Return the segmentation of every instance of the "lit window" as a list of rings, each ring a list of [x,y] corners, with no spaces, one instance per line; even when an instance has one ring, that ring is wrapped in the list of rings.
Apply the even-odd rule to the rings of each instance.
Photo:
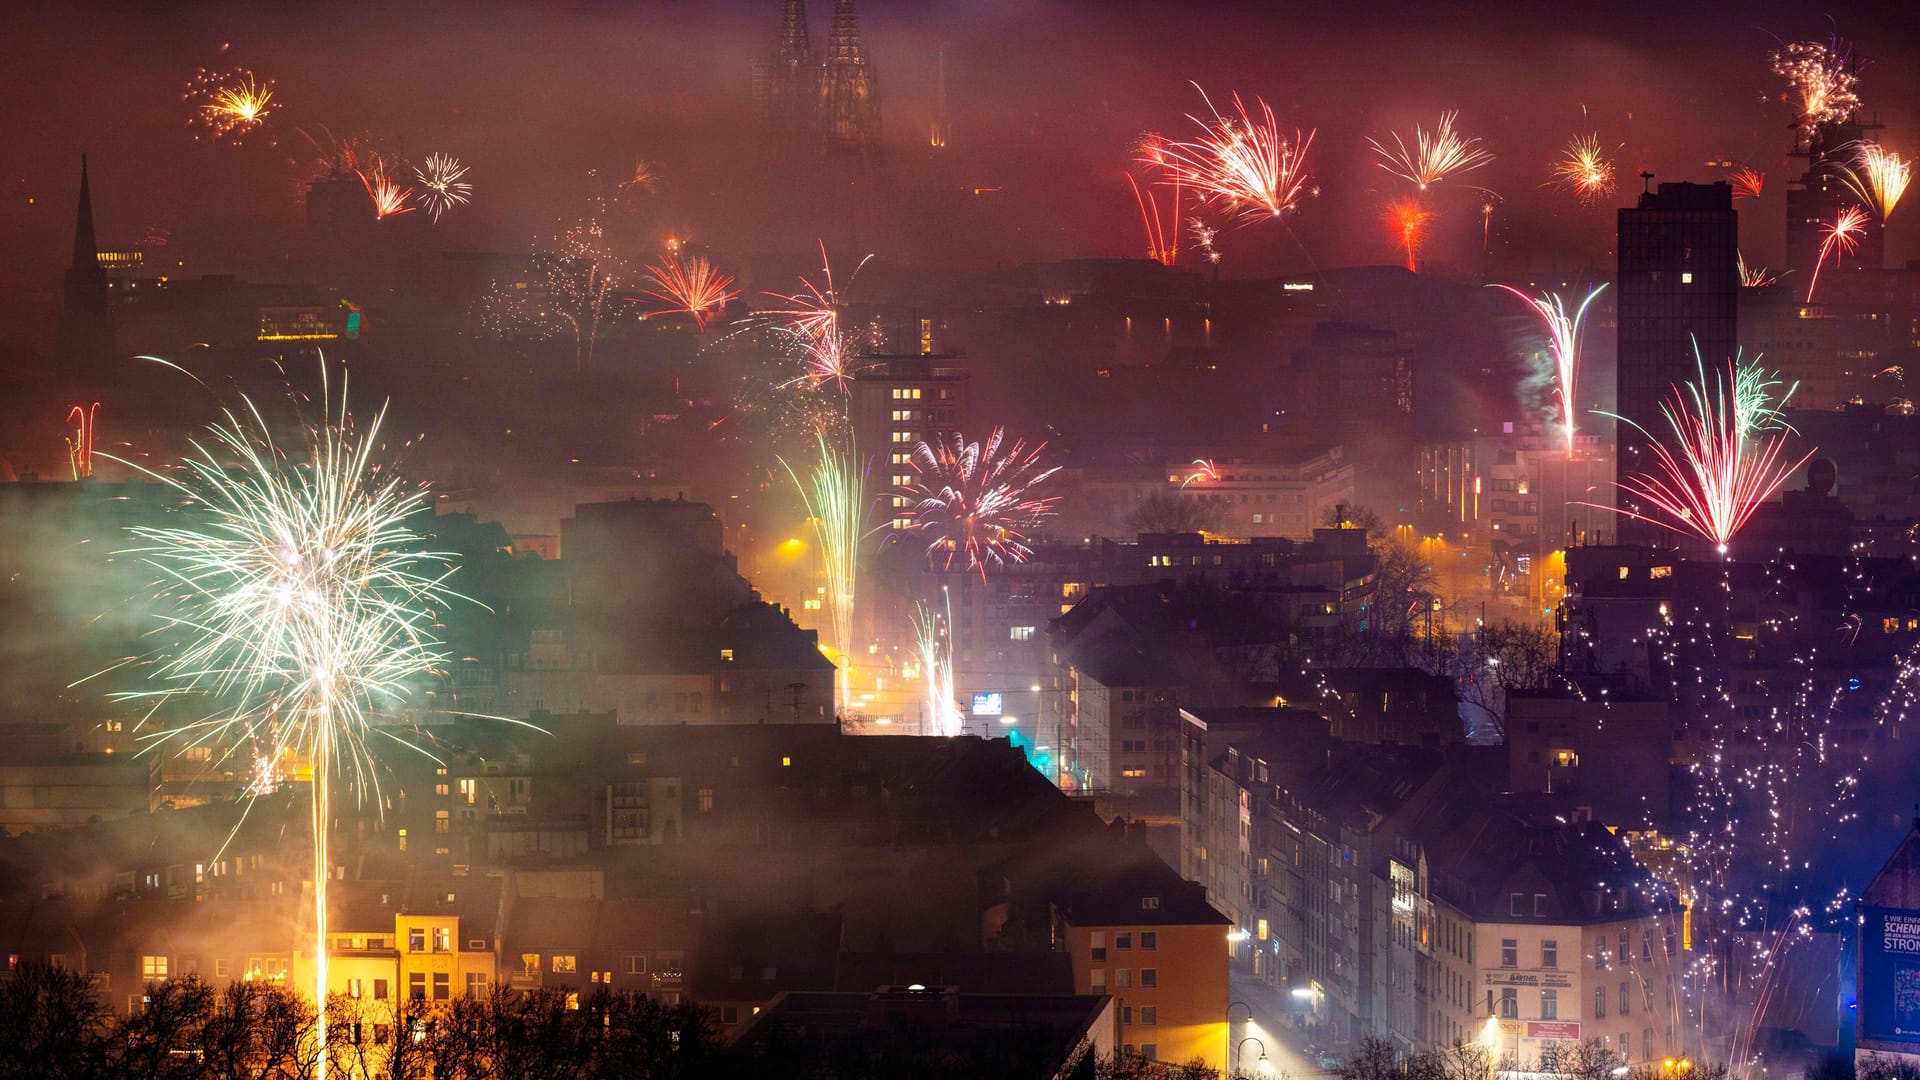
[[[1656,566],[1649,569],[1649,576],[1653,579],[1664,579],[1672,577],[1672,566]]]
[[[697,807],[699,811],[704,812],[711,811],[713,807],[714,793],[713,789],[709,787],[698,788],[697,797]]]
[[[1023,642],[1031,641],[1035,635],[1036,627],[1032,626],[1015,626],[1010,628],[1010,640]]]
[[[553,954],[550,970],[556,973],[565,973],[570,974],[576,972],[576,957],[572,954]]]
[[[1689,271],[1683,271],[1681,274],[1681,284],[1691,284],[1693,280],[1693,274]]]
[[[169,958],[165,956],[143,956],[142,961],[143,979],[165,979],[169,973]]]

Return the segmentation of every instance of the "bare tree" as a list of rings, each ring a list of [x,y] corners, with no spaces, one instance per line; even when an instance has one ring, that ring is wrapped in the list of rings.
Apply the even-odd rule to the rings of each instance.
[[[214,1014],[215,991],[195,976],[148,982],[140,1011],[122,1023],[119,1038],[119,1065],[126,1075],[146,1077],[197,1077],[204,1073],[202,1042],[204,1028]]]
[[[116,1074],[107,1059],[112,1016],[86,975],[65,968],[30,963],[21,965],[8,980],[0,981],[0,1045],[8,1049],[0,1055],[0,1078],[28,1080],[87,1080]]]

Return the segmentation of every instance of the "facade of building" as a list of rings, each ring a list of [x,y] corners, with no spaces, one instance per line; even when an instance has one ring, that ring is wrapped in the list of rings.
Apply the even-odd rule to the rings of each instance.
[[[1718,184],[1661,183],[1657,191],[1641,194],[1636,206],[1618,211],[1618,324],[1616,413],[1630,423],[1617,423],[1616,481],[1652,468],[1647,448],[1648,434],[1665,439],[1669,431],[1660,406],[1673,387],[1698,379],[1694,350],[1710,372],[1729,362],[1737,350],[1738,252],[1738,216],[1733,208],[1731,186]],[[1634,540],[1646,526],[1622,520],[1621,539]],[[1632,501],[1624,492],[1617,495],[1633,509]]]
[[[1121,1050],[1153,1060],[1182,1063],[1198,1059],[1212,1069],[1225,1070],[1227,1049],[1228,963],[1227,920],[1207,904],[1199,886],[1161,882],[1130,889],[1114,888],[1099,897],[1077,897],[1061,912],[1063,941],[1072,961],[1075,994],[1113,997],[1117,1009]]]
[[[857,454],[871,462],[871,473],[878,485],[897,491],[918,477],[911,460],[914,446],[923,441],[935,443],[961,435],[984,442],[987,433],[969,432],[967,377],[959,356],[925,355],[876,357],[854,378],[851,394],[851,420]],[[904,514],[906,495],[892,495],[892,527],[901,528],[910,521]]]

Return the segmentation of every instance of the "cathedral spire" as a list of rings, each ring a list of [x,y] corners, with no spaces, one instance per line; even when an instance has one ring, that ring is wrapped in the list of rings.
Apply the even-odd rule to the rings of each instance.
[[[820,92],[829,150],[867,155],[878,150],[880,116],[874,76],[866,55],[853,0],[836,0]]]
[[[100,267],[86,157],[83,153],[72,260],[65,277],[56,348],[57,358],[82,385],[91,385],[102,368],[113,358],[114,332],[106,272]]]
[[[86,153],[81,154],[81,173],[71,269],[98,268],[98,249],[91,202]]]

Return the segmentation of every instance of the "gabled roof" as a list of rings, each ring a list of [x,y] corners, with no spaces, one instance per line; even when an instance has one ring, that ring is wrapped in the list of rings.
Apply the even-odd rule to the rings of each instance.
[[[1906,835],[1866,889],[1862,892],[1860,902],[1865,905],[1913,910],[1920,909],[1920,819],[1916,819]]]

